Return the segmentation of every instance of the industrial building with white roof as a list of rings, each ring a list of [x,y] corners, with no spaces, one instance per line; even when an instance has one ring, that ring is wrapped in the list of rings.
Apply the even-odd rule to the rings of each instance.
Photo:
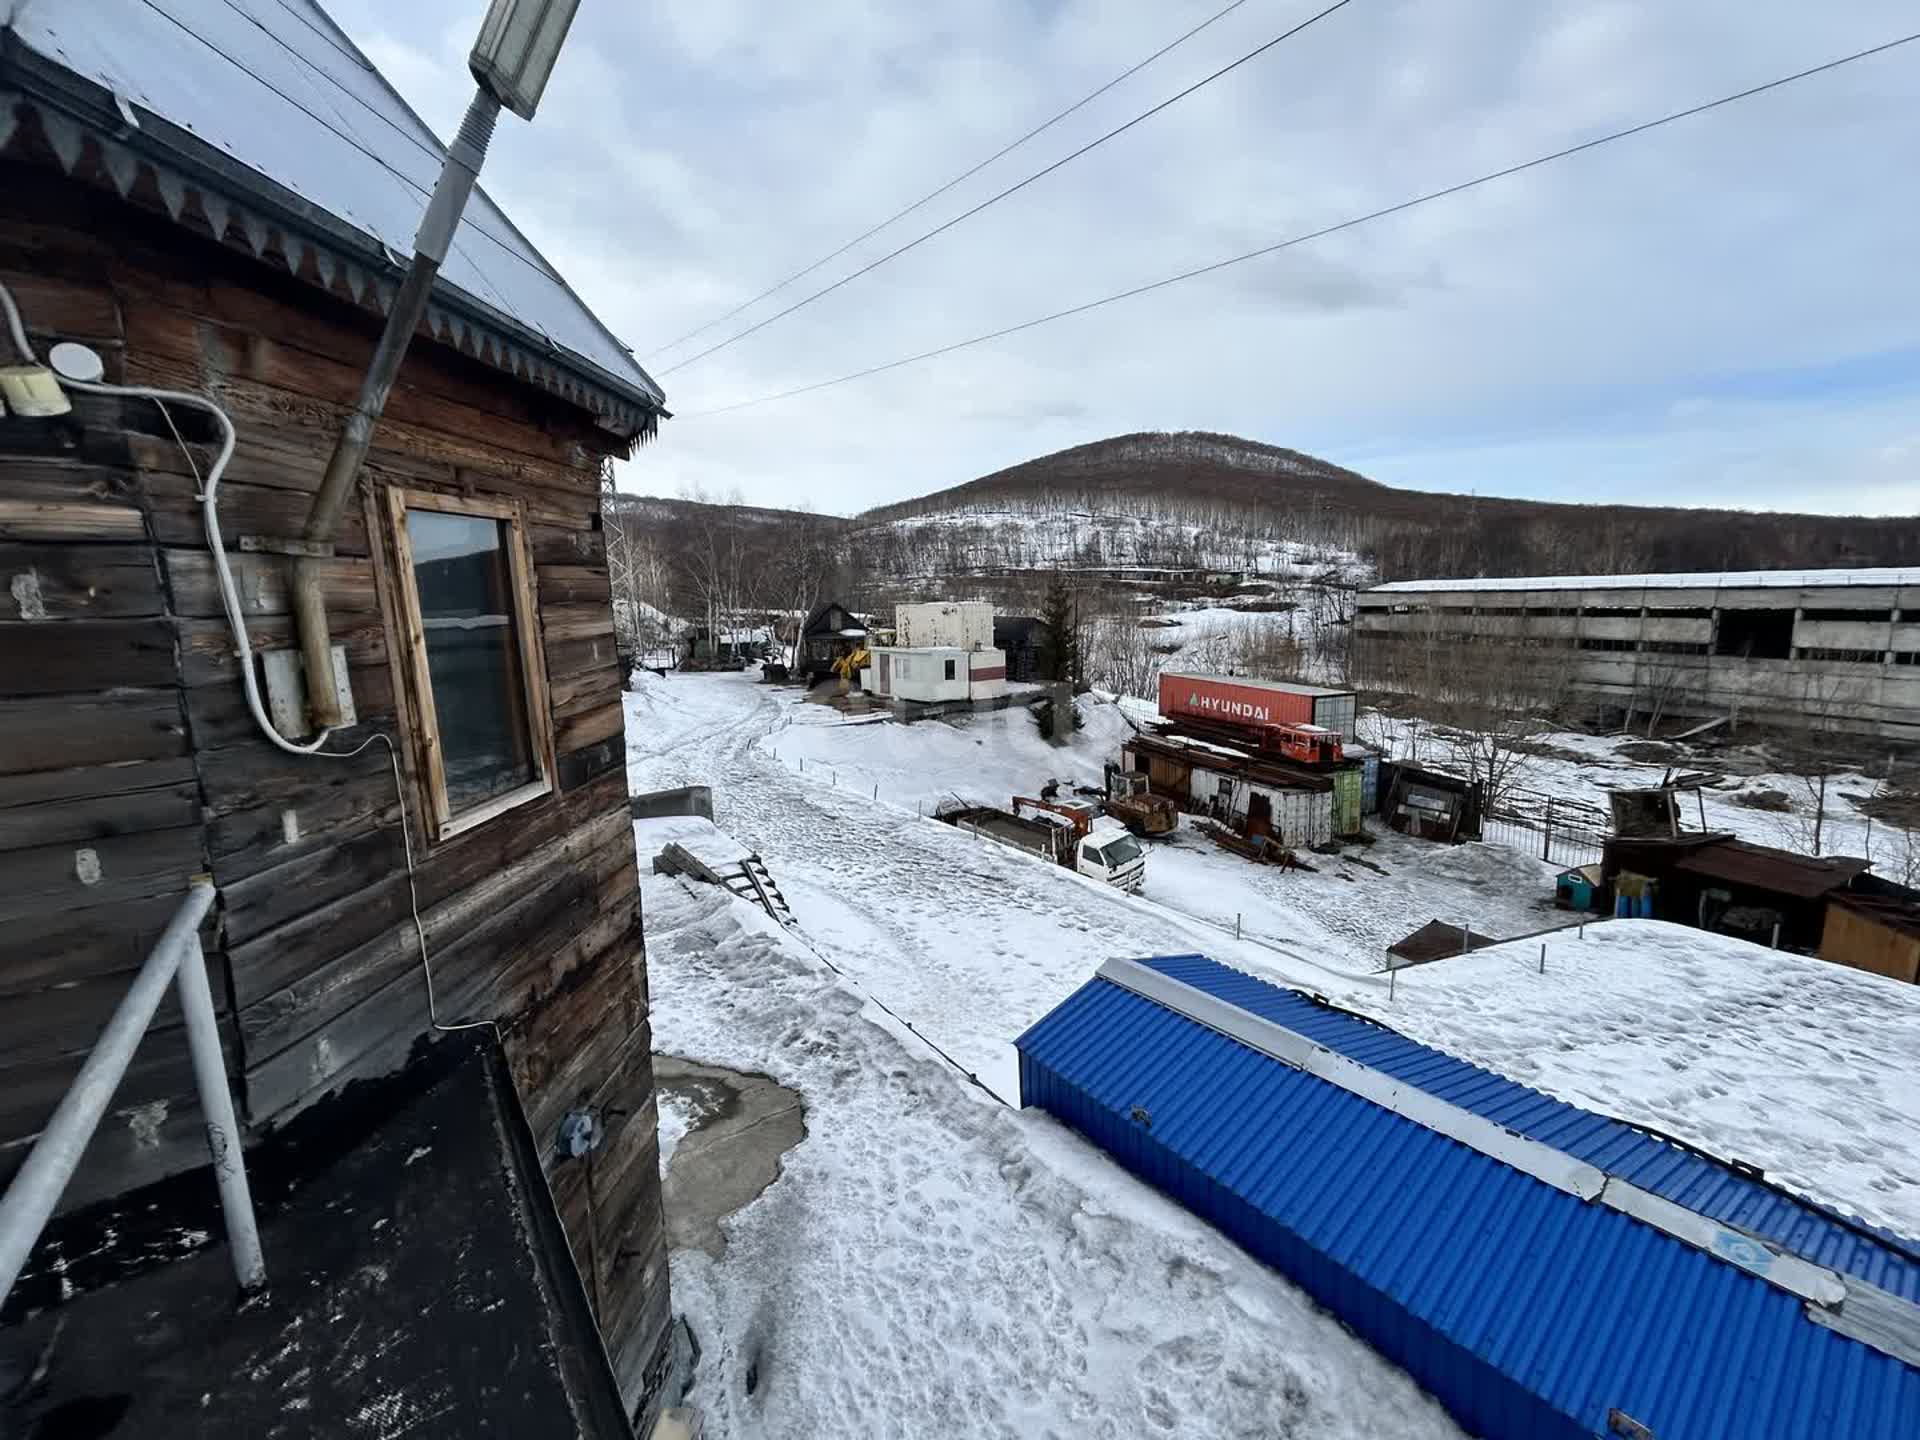
[[[1355,611],[1356,661],[1390,690],[1415,671],[1395,659],[1487,644],[1567,657],[1562,672],[1568,693],[1602,710],[1637,716],[1724,718],[1732,724],[1909,741],[1920,740],[1920,570],[1905,568],[1839,569],[1533,577],[1496,577],[1395,581],[1360,592]]]

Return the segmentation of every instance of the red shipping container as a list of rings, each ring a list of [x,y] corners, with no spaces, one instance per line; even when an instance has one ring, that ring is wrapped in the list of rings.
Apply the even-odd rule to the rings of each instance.
[[[1189,718],[1253,727],[1280,724],[1322,724],[1337,730],[1344,728],[1330,713],[1330,701],[1347,700],[1346,715],[1351,716],[1351,693],[1321,687],[1228,677],[1162,673],[1159,680],[1159,712],[1167,718]]]

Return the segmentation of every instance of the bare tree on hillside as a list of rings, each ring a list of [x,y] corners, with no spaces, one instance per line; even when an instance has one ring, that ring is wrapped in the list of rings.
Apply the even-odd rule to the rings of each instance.
[[[726,631],[742,618],[760,579],[749,563],[737,519],[725,508],[743,505],[743,498],[737,489],[717,501],[697,486],[683,497],[701,506],[683,564],[705,618],[710,643],[718,650]]]
[[[801,518],[791,523],[782,551],[776,563],[773,585],[780,602],[794,617],[793,639],[789,654],[789,664],[798,667],[802,627],[807,617],[823,598],[832,564],[831,545],[809,507],[803,502],[800,508]]]
[[[1455,764],[1483,785],[1486,806],[1495,809],[1512,794],[1534,762],[1540,737],[1554,729],[1571,692],[1571,652],[1560,648],[1466,643],[1449,648],[1447,673],[1423,697],[1423,706],[1437,723],[1436,736],[1447,744]]]

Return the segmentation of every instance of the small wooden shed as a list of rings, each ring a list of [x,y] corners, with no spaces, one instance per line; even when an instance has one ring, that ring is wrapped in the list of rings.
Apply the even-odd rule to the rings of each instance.
[[[1911,900],[1857,893],[1834,894],[1828,902],[1818,957],[1910,983],[1920,981],[1920,905]]]
[[[194,876],[211,876],[220,898],[203,936],[242,1126],[253,1141],[360,1080],[395,1072],[452,1025],[497,1033],[626,1402],[638,1408],[661,1376],[669,1313],[639,893],[625,782],[623,716],[601,518],[603,465],[655,432],[665,396],[492,202],[476,191],[399,376],[344,523],[319,565],[355,716],[312,757],[278,749],[249,713],[234,626],[243,627],[262,686],[291,640],[288,557],[368,363],[442,147],[317,4],[296,0],[242,11],[219,0],[177,0],[166,8],[116,4],[112,18],[51,6],[14,7],[0,18],[0,269],[38,356],[65,340],[97,351],[109,382],[193,393],[224,410],[238,437],[211,507],[203,507],[218,431],[198,406],[69,390],[70,414],[0,420],[0,896],[0,1182],[17,1167]],[[75,1207],[207,1162],[184,1045],[170,1001],[146,1039],[66,1198]],[[600,1125],[598,1147],[574,1159],[557,1142],[566,1112],[585,1111]],[[273,713],[289,740],[311,736],[299,700],[278,692]],[[219,550],[233,568],[237,620],[219,582]]]

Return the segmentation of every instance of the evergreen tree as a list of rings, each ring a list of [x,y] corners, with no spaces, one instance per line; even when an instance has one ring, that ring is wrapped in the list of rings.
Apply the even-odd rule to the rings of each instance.
[[[1077,687],[1083,680],[1083,662],[1077,601],[1064,575],[1056,571],[1050,575],[1043,608],[1043,653],[1038,657],[1041,673],[1050,681],[1071,683]]]

